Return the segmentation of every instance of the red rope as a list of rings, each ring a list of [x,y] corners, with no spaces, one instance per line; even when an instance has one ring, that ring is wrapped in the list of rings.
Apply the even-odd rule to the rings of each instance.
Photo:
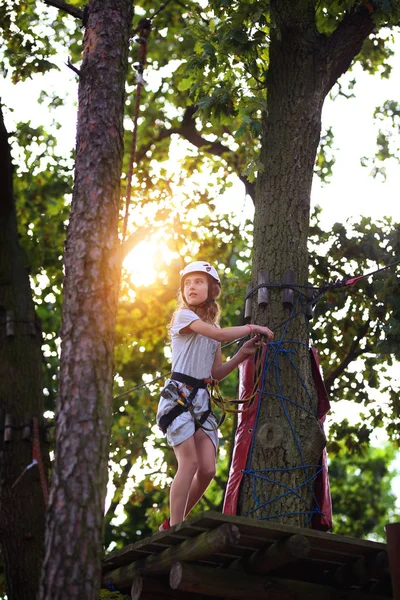
[[[377,273],[388,269],[398,265],[400,264],[400,260],[395,262],[365,274],[347,279],[344,283],[344,285],[349,286],[354,284],[358,281],[368,277]]]
[[[35,416],[33,419],[33,431],[32,454],[32,462],[36,461],[39,469],[40,478],[41,484],[45,505],[47,506],[48,502],[48,486],[40,451],[40,444],[39,433],[38,420]]]

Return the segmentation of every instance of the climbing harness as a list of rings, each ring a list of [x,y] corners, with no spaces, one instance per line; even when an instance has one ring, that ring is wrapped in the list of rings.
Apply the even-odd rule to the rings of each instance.
[[[165,386],[161,392],[161,397],[171,400],[176,400],[177,405],[167,413],[160,418],[159,425],[161,431],[165,434],[168,428],[175,419],[184,412],[189,412],[194,420],[196,429],[200,428],[207,431],[215,431],[220,426],[220,422],[216,427],[207,428],[204,424],[212,413],[210,401],[209,407],[198,419],[195,415],[193,407],[193,402],[199,389],[206,389],[211,383],[212,379],[197,379],[179,372],[171,372],[171,381]],[[191,391],[187,397],[183,390],[183,386],[179,386],[179,382]]]
[[[171,372],[171,381],[165,386],[161,392],[161,396],[170,400],[176,400],[177,405],[161,418],[159,424],[161,431],[165,434],[167,429],[176,418],[181,414],[188,411],[194,419],[196,430],[200,428],[206,431],[214,431],[220,427],[224,421],[227,413],[242,413],[248,410],[253,403],[259,390],[262,374],[262,351],[259,347],[256,352],[255,363],[255,373],[254,384],[252,392],[248,398],[237,400],[225,400],[222,396],[218,381],[211,379],[197,379],[181,373],[175,372]],[[206,389],[210,386],[209,397],[221,411],[222,415],[216,427],[209,428],[204,425],[212,411],[210,402],[208,410],[203,413],[199,419],[195,416],[193,408],[193,402],[199,389]],[[184,384],[190,391],[188,398],[178,383]],[[229,405],[241,403],[242,409],[229,407]]]

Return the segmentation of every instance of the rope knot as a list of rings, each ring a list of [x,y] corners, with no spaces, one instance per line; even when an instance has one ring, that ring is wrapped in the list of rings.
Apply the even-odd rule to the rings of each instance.
[[[282,342],[280,341],[271,341],[270,340],[269,345],[277,349],[277,350],[280,355],[295,354],[295,350],[293,349],[288,349],[284,348]]]
[[[294,354],[295,354],[295,350],[293,349],[286,349],[282,347],[279,348],[279,352],[281,355]]]

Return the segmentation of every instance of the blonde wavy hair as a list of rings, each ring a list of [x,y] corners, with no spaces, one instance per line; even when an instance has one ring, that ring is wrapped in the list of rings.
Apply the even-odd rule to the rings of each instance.
[[[195,306],[188,304],[184,296],[182,282],[181,287],[178,291],[177,298],[178,305],[172,316],[171,320],[167,328],[170,329],[173,323],[175,317],[178,311],[184,308],[188,308],[197,314],[199,307],[204,313],[201,320],[211,324],[218,324],[220,315],[220,306],[217,300],[220,296],[221,292],[221,287],[212,277],[206,274],[208,285],[208,299],[200,306]]]

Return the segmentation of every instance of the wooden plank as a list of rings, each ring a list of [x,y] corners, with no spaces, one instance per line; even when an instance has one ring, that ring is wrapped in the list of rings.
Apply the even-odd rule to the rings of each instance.
[[[389,574],[387,553],[383,552],[369,555],[370,556],[365,556],[354,561],[343,565],[338,568],[335,573],[335,579],[341,586],[361,586],[365,585],[369,582],[378,581],[383,578],[384,579]]]
[[[262,574],[267,573],[283,565],[297,561],[300,558],[307,556],[309,549],[309,543],[306,537],[301,535],[296,534],[284,539],[279,540],[264,550],[259,550],[252,554],[245,562],[244,567],[255,573]]]
[[[158,553],[173,545],[178,545],[190,537],[195,537],[205,529],[196,529],[184,527],[183,534],[178,531],[182,527],[183,523],[173,526],[170,530],[155,533],[151,537],[140,540],[121,549],[109,553],[103,560],[104,570],[109,570],[155,553]]]
[[[110,582],[118,589],[126,589],[137,573],[149,575],[151,573],[156,573],[158,574],[168,572],[174,562],[184,559],[188,561],[192,561],[204,559],[216,553],[221,552],[226,548],[233,546],[240,540],[240,534],[238,528],[232,524],[225,524],[213,530],[204,532],[193,539],[189,538],[183,542],[178,546],[169,547],[162,552],[107,572],[103,575],[103,581]]]
[[[169,584],[168,576],[155,578],[155,577],[150,578],[135,574],[130,590],[131,600],[144,600],[147,598],[160,600],[161,599],[188,600],[193,596],[182,591],[172,590]]]
[[[190,519],[190,525],[207,529],[218,526],[221,522],[234,523],[239,527],[241,534],[241,541],[247,535],[274,541],[290,535],[300,534],[306,536],[310,543],[310,548],[323,548],[345,554],[351,554],[354,559],[354,554],[362,556],[372,550],[379,552],[386,550],[386,544],[372,541],[353,538],[336,534],[326,533],[305,528],[301,528],[290,525],[259,521],[246,517],[242,517],[211,512],[204,512]]]
[[[393,591],[393,600],[400,600],[400,522],[386,525],[385,528],[388,545],[388,555]]]
[[[257,575],[249,575],[244,572],[221,569],[210,569],[179,562],[171,567],[170,578],[170,585],[172,589],[193,593],[201,593],[210,597],[222,596],[230,600],[275,600],[308,600],[312,599],[323,600],[387,600],[388,596],[376,596],[369,593],[354,589],[344,590],[326,586]]]
[[[123,566],[161,553],[178,546],[206,531],[213,531],[225,523],[237,526],[240,533],[240,541],[234,545],[215,551],[213,555],[206,558],[206,562],[215,566],[228,566],[236,561],[244,560],[257,551],[265,551],[273,545],[293,535],[302,535],[307,541],[310,548],[307,560],[301,560],[305,571],[336,572],[342,565],[351,564],[363,557],[373,562],[378,555],[385,557],[386,545],[381,543],[362,540],[295,527],[290,525],[259,521],[248,518],[209,512],[204,512],[175,526],[168,531],[155,534],[151,537],[130,545],[123,549],[112,553],[104,559],[104,572],[111,571]],[[308,578],[307,573],[303,578]],[[372,572],[368,566],[368,572]]]
[[[249,576],[244,572],[219,569],[210,569],[178,562],[171,569],[169,582],[172,589],[177,590],[181,590],[190,593],[200,592],[207,596],[222,596],[234,600],[241,600],[249,598],[252,600],[265,600],[268,596],[264,578],[257,576]],[[287,595],[282,595],[280,600],[291,600],[291,596]]]

